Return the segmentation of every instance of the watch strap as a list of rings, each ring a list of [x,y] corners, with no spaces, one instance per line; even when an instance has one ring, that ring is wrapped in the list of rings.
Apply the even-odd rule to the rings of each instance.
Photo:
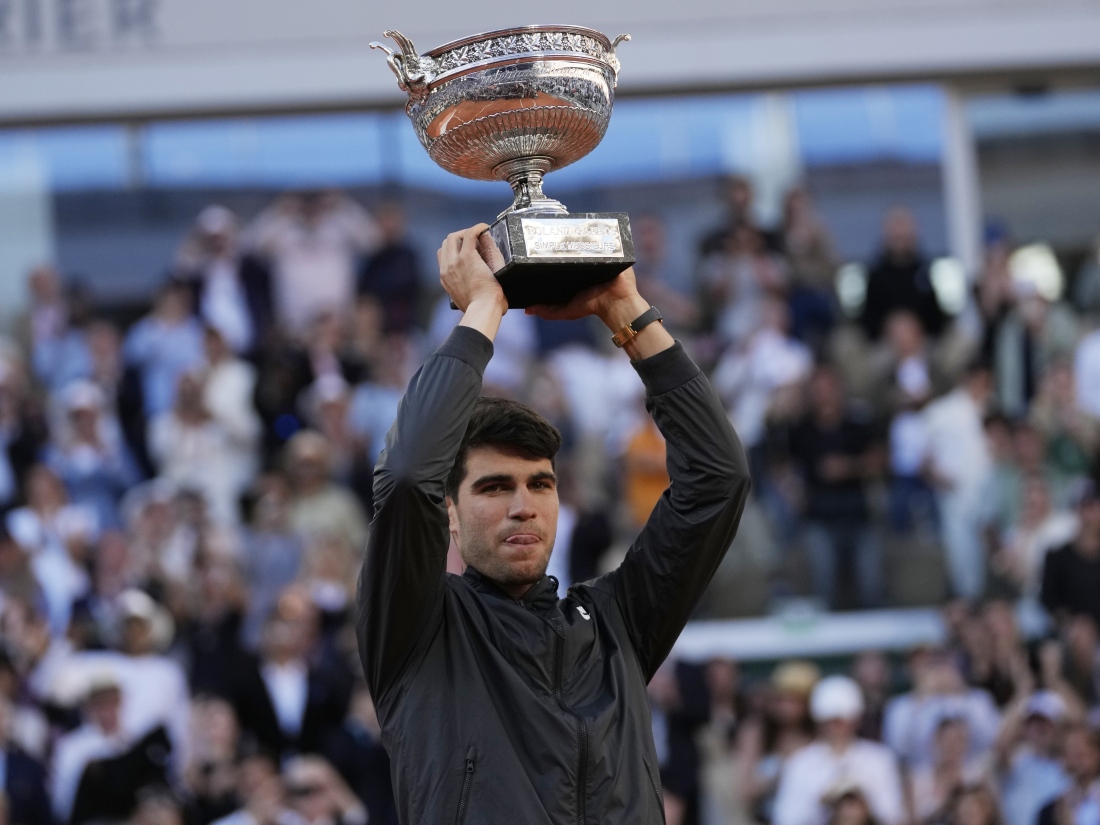
[[[612,336],[612,341],[616,347],[621,348],[640,333],[643,328],[654,321],[663,321],[663,317],[656,307],[651,306],[649,309],[633,321],[622,328]]]

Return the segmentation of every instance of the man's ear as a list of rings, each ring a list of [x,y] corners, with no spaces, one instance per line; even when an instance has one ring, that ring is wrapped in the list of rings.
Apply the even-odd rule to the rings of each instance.
[[[452,497],[446,495],[445,500],[448,517],[448,529],[451,535],[457,542],[458,526],[458,519],[457,508]]]

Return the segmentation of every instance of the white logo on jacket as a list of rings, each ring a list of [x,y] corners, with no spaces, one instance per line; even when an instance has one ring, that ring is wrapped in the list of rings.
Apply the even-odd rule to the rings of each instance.
[[[591,617],[582,606],[578,606],[577,609],[581,616],[587,621],[591,619]]]

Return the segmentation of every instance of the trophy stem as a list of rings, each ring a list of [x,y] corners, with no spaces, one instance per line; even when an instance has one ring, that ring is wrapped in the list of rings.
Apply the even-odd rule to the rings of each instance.
[[[542,189],[543,176],[554,164],[550,157],[534,156],[507,161],[498,165],[494,170],[495,174],[509,183],[513,189],[515,197],[512,205],[498,216],[498,219],[509,213],[537,214],[544,213],[559,214],[568,212],[565,206],[558,201],[545,196]]]

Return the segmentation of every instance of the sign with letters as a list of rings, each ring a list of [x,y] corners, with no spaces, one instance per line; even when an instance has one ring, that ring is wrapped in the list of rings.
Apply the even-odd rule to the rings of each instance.
[[[496,2],[428,0],[402,5],[359,0],[0,0],[0,125],[397,106],[404,101],[390,74],[367,47],[388,29],[402,29],[427,49],[471,33],[539,22]],[[624,49],[620,93],[753,89],[804,84],[1015,76],[1024,69],[1032,79],[1044,72],[1094,71],[1100,62],[1100,4],[1075,0],[1045,0],[1041,4],[1002,0],[752,0],[732,4],[693,0],[675,4],[634,0],[558,0],[552,21],[588,26],[604,32],[630,32],[634,38]]]

